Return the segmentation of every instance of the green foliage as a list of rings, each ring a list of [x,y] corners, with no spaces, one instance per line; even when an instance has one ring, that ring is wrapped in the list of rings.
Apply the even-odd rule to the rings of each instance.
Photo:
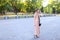
[[[54,1],[50,4],[47,5],[49,6],[43,7],[42,6],[42,1],[44,0],[27,0],[24,2],[22,2],[22,0],[17,1],[19,0],[0,0],[0,13],[5,12],[7,10],[8,11],[12,11],[22,12],[26,13],[24,12],[34,12],[36,8],[42,9],[41,10],[42,12],[47,13],[53,13],[52,10],[53,12],[53,8],[55,8],[55,10],[58,14],[60,11],[60,2],[56,1]],[[15,7],[15,8],[14,9],[14,7]],[[17,10],[18,10],[19,11],[17,11]]]
[[[49,5],[44,8],[44,13],[48,13],[47,12],[49,13],[53,13],[54,10],[54,13],[60,13],[60,2],[56,1],[54,1],[50,4],[47,4]],[[54,9],[53,10],[53,8],[54,8]],[[46,10],[47,10],[48,11],[46,11]]]

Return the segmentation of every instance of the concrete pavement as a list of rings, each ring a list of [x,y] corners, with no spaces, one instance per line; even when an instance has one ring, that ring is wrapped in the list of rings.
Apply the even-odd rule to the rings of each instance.
[[[15,19],[1,20],[0,21],[0,40],[60,40],[60,16],[54,16],[52,17],[41,17],[41,25],[42,23],[40,30],[41,30],[40,33],[40,38],[36,39],[34,39],[34,22],[33,18],[27,18]]]

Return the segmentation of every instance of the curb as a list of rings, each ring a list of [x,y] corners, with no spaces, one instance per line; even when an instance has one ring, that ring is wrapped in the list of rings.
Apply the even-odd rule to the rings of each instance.
[[[1,20],[13,19],[25,18],[33,18],[35,16],[31,15],[33,16],[26,15],[22,15],[22,16],[17,15],[15,16],[10,17],[8,16],[4,16],[0,17],[0,21]],[[42,16],[39,17],[46,17],[57,16],[55,15],[44,15]]]

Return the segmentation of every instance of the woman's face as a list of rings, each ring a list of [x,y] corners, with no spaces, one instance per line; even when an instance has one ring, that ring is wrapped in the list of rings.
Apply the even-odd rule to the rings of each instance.
[[[37,10],[37,13],[40,13],[40,10]]]

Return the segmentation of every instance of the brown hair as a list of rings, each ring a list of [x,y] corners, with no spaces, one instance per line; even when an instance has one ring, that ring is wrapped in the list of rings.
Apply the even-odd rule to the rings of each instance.
[[[36,7],[35,12],[38,10],[39,10],[41,9],[37,8]]]

